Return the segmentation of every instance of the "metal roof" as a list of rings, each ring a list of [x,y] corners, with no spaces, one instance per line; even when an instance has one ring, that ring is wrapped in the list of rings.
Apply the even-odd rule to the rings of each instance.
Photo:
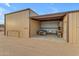
[[[44,21],[49,20],[56,20],[61,19],[67,14],[63,13],[58,13],[60,14],[49,14],[36,16],[34,16],[30,17],[34,20]]]
[[[53,20],[62,19],[66,14],[75,12],[79,12],[79,10],[73,10],[75,11],[70,11],[57,13],[48,14],[35,16],[30,17],[34,20],[44,21],[45,20]]]

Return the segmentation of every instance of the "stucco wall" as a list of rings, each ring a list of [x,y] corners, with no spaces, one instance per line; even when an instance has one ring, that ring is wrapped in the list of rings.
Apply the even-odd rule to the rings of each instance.
[[[25,10],[27,11],[16,12],[18,13],[7,14],[6,17],[6,36],[7,34],[13,36],[17,36],[18,35],[14,33],[17,32],[15,33],[19,32],[18,36],[19,34],[21,38],[22,37],[28,37],[29,35],[29,10]],[[7,33],[7,32],[8,32],[9,33]]]

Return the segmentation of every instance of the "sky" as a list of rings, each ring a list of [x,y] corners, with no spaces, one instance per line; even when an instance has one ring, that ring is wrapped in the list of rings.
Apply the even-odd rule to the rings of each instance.
[[[53,13],[62,12],[68,11],[79,10],[79,3],[0,3],[0,24],[4,24],[4,14],[5,14],[16,11],[24,9],[30,8],[40,15]]]

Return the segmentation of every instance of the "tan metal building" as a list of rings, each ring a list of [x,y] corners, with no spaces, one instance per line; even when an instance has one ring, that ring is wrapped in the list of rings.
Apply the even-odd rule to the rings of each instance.
[[[79,11],[78,10],[74,11],[65,12],[52,14],[40,15],[39,15],[32,10],[28,8],[29,9],[26,9],[10,13],[6,14],[5,15],[5,25],[4,34],[8,36],[13,36],[26,38],[30,38],[35,35],[37,35],[37,31],[41,28],[48,30],[51,29],[50,32],[52,31],[52,34],[53,32],[56,36],[58,34],[57,31],[59,30],[58,27],[61,28],[61,32],[60,32],[62,36],[63,40],[67,41],[65,42],[74,43],[79,43],[79,22],[78,24],[79,20]]]
[[[30,16],[34,15],[35,17],[37,14],[35,12],[28,8],[29,9],[26,9],[14,12],[6,14],[5,15],[5,30],[4,34],[8,36],[12,36],[25,37],[29,37],[29,25],[30,19],[29,21],[30,17]]]

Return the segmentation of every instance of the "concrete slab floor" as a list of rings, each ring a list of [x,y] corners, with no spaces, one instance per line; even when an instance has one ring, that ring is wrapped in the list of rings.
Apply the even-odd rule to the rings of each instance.
[[[32,39],[41,40],[46,40],[56,42],[67,43],[67,41],[62,38],[60,38],[55,35],[44,35],[46,36],[38,35],[34,35],[30,38]]]
[[[70,56],[68,55],[77,55],[75,56],[79,55],[79,44],[74,44],[70,43],[72,44],[66,43],[60,43],[52,41],[44,40],[33,40],[29,38],[23,39],[24,38],[11,37],[7,37],[3,35],[3,32],[0,32],[0,55],[3,56],[55,56],[53,55],[58,56],[56,55],[61,56],[59,55],[63,56],[64,55],[65,56],[66,55]]]

